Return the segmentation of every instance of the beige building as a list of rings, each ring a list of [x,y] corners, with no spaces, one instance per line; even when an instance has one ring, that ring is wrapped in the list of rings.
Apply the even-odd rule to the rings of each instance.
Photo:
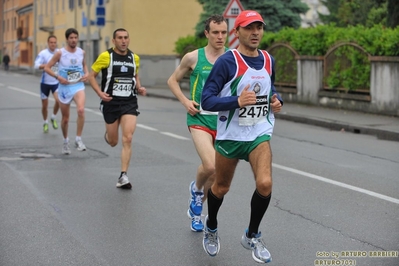
[[[4,25],[3,10],[4,4],[0,4],[0,19],[1,17],[0,22],[0,45],[4,44],[3,43],[3,39]],[[3,52],[3,48],[5,47],[0,47],[0,63],[2,60]]]
[[[176,58],[174,50],[176,39],[194,34],[196,25],[202,12],[202,7],[197,0],[98,0],[3,0],[1,4],[3,10],[2,14],[4,25],[3,38],[2,42],[3,46],[11,56],[11,67],[32,69],[34,60],[37,54],[47,46],[47,39],[49,35],[57,35],[59,48],[65,44],[65,30],[72,27],[78,29],[80,40],[80,46],[86,51],[88,64],[92,63],[99,54],[112,46],[112,33],[117,28],[126,28],[130,34],[130,48],[142,58],[142,78],[145,84],[152,85],[165,78],[172,73],[176,65]],[[97,4],[103,4],[105,8],[105,26],[96,26],[97,10]],[[90,20],[94,25],[88,26]]]
[[[11,58],[11,67],[24,68],[32,70],[34,60],[37,54],[47,46],[47,39],[49,35],[57,35],[59,47],[65,45],[65,30],[71,27],[76,28],[80,35],[80,46],[86,51],[87,63],[90,65],[102,51],[112,47],[112,33],[117,28],[124,28],[129,31],[131,39],[130,48],[141,57],[141,76],[143,85],[148,86],[164,83],[173,71],[178,63],[174,50],[177,39],[189,35],[194,35],[196,25],[202,12],[202,7],[197,0],[2,0],[0,11],[2,16],[1,23],[3,24],[0,41],[4,52],[8,53]],[[302,27],[314,26],[320,23],[318,13],[329,14],[327,10],[320,0],[300,0],[310,7],[309,11],[305,14],[301,14],[302,22]],[[105,26],[96,26],[98,3],[103,4],[105,11]],[[90,21],[95,25],[88,26]]]
[[[10,65],[15,66],[30,65],[29,51],[29,47],[32,47],[32,42],[29,38],[31,29],[29,24],[33,21],[32,10],[32,0],[3,0],[2,3],[2,42],[3,54],[8,54],[11,60]]]

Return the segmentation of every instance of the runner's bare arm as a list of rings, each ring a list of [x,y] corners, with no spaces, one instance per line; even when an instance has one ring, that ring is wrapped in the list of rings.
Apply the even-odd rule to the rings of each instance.
[[[108,94],[102,91],[100,87],[97,82],[96,78],[98,74],[98,73],[93,70],[92,70],[89,75],[88,79],[90,84],[93,89],[101,99],[102,100],[105,102],[108,102],[112,100],[112,97]]]
[[[80,80],[80,81],[85,82],[88,80],[89,73],[86,62],[86,54],[87,53],[83,52],[84,57],[83,59],[83,63],[82,61],[84,75],[83,76]]]
[[[138,74],[136,74],[136,84],[137,90],[140,95],[145,96],[146,94],[146,88],[142,86],[141,87],[141,83],[140,78]]]
[[[181,89],[179,83],[188,72],[192,70],[195,66],[197,62],[198,54],[198,50],[195,50],[184,55],[179,65],[175,70],[170,77],[167,82],[170,89],[175,96],[192,116],[201,111],[196,108],[199,104],[194,101],[190,101],[184,94]]]
[[[55,73],[54,72],[51,68],[60,60],[62,52],[60,51],[61,50],[57,51],[46,65],[45,64],[44,71],[51,76],[56,78],[59,82],[61,84],[62,84],[66,85],[70,83],[64,78]]]

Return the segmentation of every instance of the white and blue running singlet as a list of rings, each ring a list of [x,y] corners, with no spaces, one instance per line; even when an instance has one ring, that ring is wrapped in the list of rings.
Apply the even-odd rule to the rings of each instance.
[[[35,68],[38,69],[40,65],[45,64],[47,64],[58,50],[59,49],[54,49],[56,50],[52,52],[52,51],[48,49],[43,49],[38,55],[35,60]],[[50,85],[54,85],[59,83],[58,80],[54,77],[48,74],[43,70],[42,76],[41,79],[41,83]],[[57,63],[51,68],[53,72],[57,74],[58,72],[58,63]]]
[[[79,80],[84,76],[83,64],[84,56],[84,52],[81,48],[77,47],[74,53],[69,52],[64,48],[61,49],[61,56],[58,63],[58,75],[66,79],[69,83],[68,86],[60,83],[58,90],[59,99],[62,103],[67,104],[71,102],[75,94],[79,91],[84,89],[85,87],[84,83]]]

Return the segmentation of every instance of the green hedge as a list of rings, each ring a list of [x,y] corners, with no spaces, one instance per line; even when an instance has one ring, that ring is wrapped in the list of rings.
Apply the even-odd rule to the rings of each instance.
[[[340,28],[333,25],[320,25],[313,28],[302,28],[298,29],[286,28],[276,33],[265,32],[259,48],[267,50],[271,46],[276,43],[285,43],[291,46],[300,56],[325,56],[330,49],[336,44],[343,42],[348,42],[355,43],[362,47],[366,52],[373,56],[399,56],[399,27],[392,29],[377,25],[371,28],[367,28],[363,26]],[[365,92],[369,91],[370,83],[370,66],[367,55],[352,47],[342,46],[335,49],[332,55],[335,59],[333,65],[328,67],[328,72],[324,78],[325,83],[329,89],[350,92]],[[282,84],[291,84],[295,83],[296,77],[296,65],[293,61],[294,59],[284,48],[274,49],[272,54],[276,59],[279,65],[276,81]],[[175,50],[181,58],[185,53],[206,45],[207,41],[205,38],[199,39],[192,36],[178,39]]]
[[[293,47],[300,55],[319,56],[324,56],[329,49],[335,44],[339,42],[346,41],[354,42],[363,47],[369,53],[374,56],[399,56],[399,26],[394,29],[384,27],[380,25],[376,25],[370,29],[363,26],[340,28],[333,25],[320,25],[313,28],[299,28],[301,29],[286,28],[276,33],[265,32],[260,45],[260,49],[266,49],[274,43],[279,42],[287,43]],[[186,36],[178,39],[175,46],[175,52],[181,57],[187,52],[204,46],[208,41],[204,38],[196,38],[193,36]]]

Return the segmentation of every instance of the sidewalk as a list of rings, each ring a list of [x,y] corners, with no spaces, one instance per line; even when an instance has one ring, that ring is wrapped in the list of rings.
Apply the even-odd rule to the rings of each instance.
[[[285,103],[281,113],[276,114],[276,118],[307,124],[328,128],[328,129],[340,131],[341,130],[358,134],[362,134],[373,135],[380,139],[396,141],[399,141],[399,117],[394,117],[379,115],[350,111],[326,108],[322,107],[310,106],[292,103]],[[166,85],[162,86],[147,87],[147,95],[150,97],[155,97],[166,98],[176,100],[174,96]],[[189,96],[189,90],[183,90],[187,97]]]

